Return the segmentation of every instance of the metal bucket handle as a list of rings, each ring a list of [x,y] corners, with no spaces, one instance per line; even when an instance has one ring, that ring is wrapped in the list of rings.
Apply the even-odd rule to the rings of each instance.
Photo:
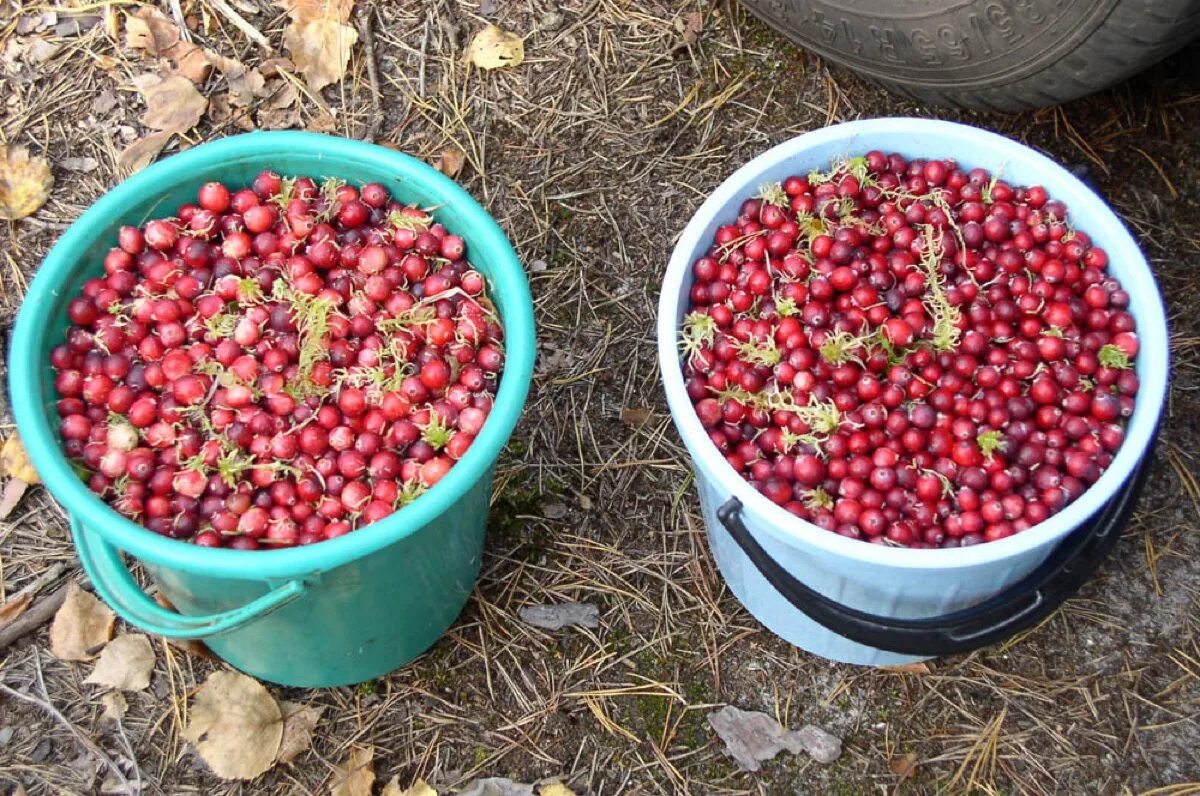
[[[740,500],[732,496],[717,511],[718,519],[762,575],[791,605],[824,627],[855,642],[891,652],[927,656],[937,656],[967,652],[998,642],[1040,622],[1074,594],[1097,570],[1114,547],[1135,506],[1150,468],[1151,451],[1147,451],[1130,478],[1089,522],[1073,531],[1038,567],[1012,586],[976,605],[940,617],[900,618],[867,613],[837,602],[795,579],[762,547],[742,521]]]

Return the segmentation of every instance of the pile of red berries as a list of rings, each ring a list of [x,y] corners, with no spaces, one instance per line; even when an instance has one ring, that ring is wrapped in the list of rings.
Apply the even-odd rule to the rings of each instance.
[[[1107,271],[1107,253],[1068,223],[1067,208],[1038,186],[1014,187],[981,169],[964,170],[951,160],[911,160],[875,151],[835,163],[829,172],[790,177],[743,204],[736,221],[719,228],[707,253],[694,262],[690,306],[682,331],[685,385],[707,434],[731,466],[769,499],[821,528],[855,539],[920,548],[964,546],[1004,538],[1044,521],[1081,495],[1110,464],[1124,437],[1124,420],[1132,414],[1139,381],[1131,365],[1139,347],[1128,295]]]
[[[246,190],[209,182],[174,216],[123,228],[103,262],[104,276],[91,279],[69,304],[66,341],[51,352],[63,447],[91,488],[121,513],[160,534],[210,547],[279,548],[331,539],[386,517],[440,480],[471,445],[490,413],[504,360],[502,326],[486,294],[485,279],[467,263],[465,242],[419,208],[399,205],[378,182],[356,188],[338,180],[288,179],[263,171]]]

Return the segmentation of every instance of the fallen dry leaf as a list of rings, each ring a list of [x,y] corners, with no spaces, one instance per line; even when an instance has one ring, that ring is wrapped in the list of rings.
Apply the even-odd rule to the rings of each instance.
[[[465,152],[459,148],[454,146],[450,146],[443,150],[437,157],[434,162],[434,166],[444,175],[453,179],[461,172],[465,162]]]
[[[143,6],[135,12],[126,15],[126,46],[146,53],[149,57],[170,59],[174,64],[174,71],[195,83],[203,82],[213,63],[212,54],[195,44],[182,39],[181,31],[174,21],[152,6]]]
[[[148,73],[134,77],[133,82],[145,99],[147,110],[140,118],[142,124],[154,130],[177,134],[185,132],[198,123],[207,106],[207,101],[190,81],[178,75],[160,76]]]
[[[19,146],[9,147],[0,145],[0,219],[17,220],[30,215],[40,208],[49,197],[54,180],[47,161],[41,157],[30,157],[27,148]]]
[[[401,789],[397,775],[390,780],[381,792],[381,796],[438,796],[438,792],[430,786],[422,779],[417,779],[415,783],[408,789]]]
[[[134,77],[133,82],[146,100],[147,109],[140,119],[143,124],[155,131],[131,143],[118,157],[119,165],[127,171],[137,171],[152,162],[175,134],[182,134],[197,124],[206,110],[208,102],[197,90],[194,84],[186,78],[178,75],[160,76],[148,73]]]
[[[194,639],[186,639],[164,638],[167,644],[172,647],[206,660],[215,661],[221,660],[214,655],[204,642]],[[155,592],[154,597],[155,602],[163,608],[169,611],[176,611],[175,607],[171,601],[160,592]]]
[[[371,796],[372,786],[375,780],[375,776],[373,768],[374,747],[354,747],[346,763],[338,767],[331,786],[331,796]]]
[[[916,753],[911,752],[904,755],[893,757],[889,762],[889,767],[890,771],[902,780],[908,777],[917,769],[918,757]]]
[[[569,509],[564,503],[558,502],[553,502],[543,505],[542,510],[543,516],[548,519],[562,519],[569,515]]]
[[[539,796],[575,796],[574,792],[561,783],[551,783],[542,787],[539,792]]]
[[[931,668],[927,662],[923,661],[883,667],[881,668],[888,671],[911,674],[930,674]]]
[[[804,751],[819,762],[830,763],[841,755],[841,740],[813,725],[806,725],[798,731],[787,731],[774,718],[764,713],[741,710],[733,706],[727,706],[708,715],[709,723],[726,745],[726,750],[744,771],[759,771],[761,761],[771,760],[781,751],[786,750],[794,754]]]
[[[124,695],[116,691],[111,691],[101,695],[101,704],[104,708],[103,717],[114,721],[119,721],[124,718],[128,708],[128,704]]]
[[[24,594],[9,600],[0,607],[0,626],[7,624],[24,613],[32,601],[34,594]]]
[[[685,13],[681,18],[676,19],[676,27],[679,31],[686,45],[694,44],[698,41],[699,35],[703,29],[703,16],[698,10]]]
[[[494,25],[489,25],[473,37],[466,51],[464,60],[482,69],[492,69],[517,66],[524,60],[523,38]]]
[[[93,171],[99,167],[99,161],[93,158],[84,156],[85,157],[67,157],[59,161],[59,165],[66,170],[78,172],[89,172]]]
[[[139,634],[125,634],[115,638],[105,646],[93,671],[84,682],[103,686],[112,689],[132,691],[143,690],[149,686],[151,673],[155,664],[155,656],[150,642],[147,636]]]
[[[642,407],[630,407],[621,409],[620,418],[621,422],[632,427],[639,427],[645,424],[652,417],[653,412],[650,408]]]
[[[255,124],[249,109],[241,107],[235,108],[231,102],[229,93],[210,95],[206,116],[215,125],[223,125],[227,123],[232,123],[244,130],[255,130]]]
[[[355,0],[278,0],[277,5],[287,11],[292,20],[284,32],[284,44],[296,69],[304,74],[310,88],[316,91],[341,80],[345,73],[352,50],[358,38],[357,29],[347,24]]]
[[[40,483],[40,477],[31,462],[20,438],[16,433],[5,440],[0,450],[0,476],[12,477],[23,481],[27,484],[35,484]]]
[[[171,139],[172,134],[164,132],[153,132],[135,141],[123,150],[118,157],[118,163],[122,169],[128,172],[138,171],[151,163]]]
[[[323,133],[336,133],[338,129],[337,119],[329,113],[323,110],[319,110],[310,120],[306,127],[308,131]]]
[[[534,796],[533,785],[520,783],[506,778],[496,777],[479,779],[472,782],[465,789],[458,792],[457,796]]]
[[[217,776],[227,779],[253,779],[273,766],[282,739],[283,719],[279,706],[267,690],[256,680],[240,673],[223,671],[212,674],[197,692],[184,736],[195,745],[200,756]]]
[[[536,627],[549,630],[558,630],[564,627],[576,625],[591,628],[599,627],[599,607],[589,603],[562,603],[554,604],[527,606],[519,609],[518,614],[522,621]]]
[[[70,581],[64,602],[55,615],[50,631],[51,653],[61,660],[78,661],[90,660],[112,636],[115,620],[115,614],[98,599],[80,588],[74,581]]]
[[[288,763],[311,747],[313,730],[325,710],[324,706],[315,708],[298,703],[280,702],[280,707],[283,718],[283,732],[276,760],[281,763]]]

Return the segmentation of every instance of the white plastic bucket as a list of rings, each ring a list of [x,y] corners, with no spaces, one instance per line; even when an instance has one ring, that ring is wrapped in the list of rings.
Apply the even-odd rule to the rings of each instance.
[[[671,414],[691,457],[710,544],[719,569],[736,597],[767,628],[799,648],[832,660],[865,665],[895,665],[976,647],[1026,628],[1050,612],[1091,574],[1114,544],[1136,498],[1165,398],[1168,367],[1167,327],[1160,293],[1144,257],[1118,217],[1096,194],[1052,160],[1008,138],[967,126],[928,119],[884,118],[834,125],[781,143],[740,168],[713,192],[688,223],[671,256],[659,302],[658,342],[661,371]],[[1067,203],[1072,221],[1108,252],[1111,271],[1129,292],[1141,345],[1136,366],[1141,385],[1123,445],[1102,477],[1077,500],[1043,523],[1011,537],[966,548],[922,550],[875,545],[841,537],[795,517],[760,494],[729,465],[708,438],[685,391],[679,352],[679,330],[688,305],[692,263],[706,252],[719,225],[733,222],[743,201],[757,194],[762,184],[827,168],[833,160],[876,149],[913,158],[952,157],[964,168],[984,167],[1014,185],[1043,185],[1051,197]]]

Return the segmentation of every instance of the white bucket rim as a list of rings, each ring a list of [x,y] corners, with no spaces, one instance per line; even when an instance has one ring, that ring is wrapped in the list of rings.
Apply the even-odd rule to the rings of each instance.
[[[1005,136],[960,123],[913,117],[884,117],[840,123],[793,137],[756,156],[724,180],[695,212],[676,243],[665,274],[659,301],[657,338],[660,369],[671,415],[690,455],[726,491],[741,502],[744,511],[762,518],[766,527],[783,541],[817,547],[828,553],[871,564],[918,570],[970,567],[1010,558],[1060,539],[1094,515],[1130,477],[1153,441],[1165,398],[1168,372],[1168,334],[1161,296],[1144,254],[1120,218],[1097,194],[1059,164],[1035,150]],[[1150,310],[1138,322],[1139,351],[1135,365],[1140,382],[1134,413],[1127,424],[1125,438],[1110,466],[1080,498],[1042,523],[1003,539],[960,548],[915,549],[874,544],[841,536],[801,519],[766,498],[730,466],[709,439],[687,395],[679,358],[678,316],[681,285],[689,275],[696,254],[709,246],[700,238],[709,222],[734,202],[748,197],[765,178],[766,171],[815,147],[838,142],[860,154],[873,149],[904,152],[906,147],[872,142],[881,133],[889,140],[901,135],[917,142],[923,134],[936,132],[971,139],[996,156],[987,164],[957,160],[968,167],[983,166],[993,173],[1016,160],[1046,173],[1041,183],[1054,198],[1065,202],[1073,218],[1087,218],[1085,233],[1101,227],[1112,230],[1104,246],[1111,262],[1123,257],[1135,279],[1123,275],[1121,282],[1131,297],[1131,305]],[[944,152],[941,156],[958,158],[956,152]],[[905,157],[930,157],[917,153]]]

